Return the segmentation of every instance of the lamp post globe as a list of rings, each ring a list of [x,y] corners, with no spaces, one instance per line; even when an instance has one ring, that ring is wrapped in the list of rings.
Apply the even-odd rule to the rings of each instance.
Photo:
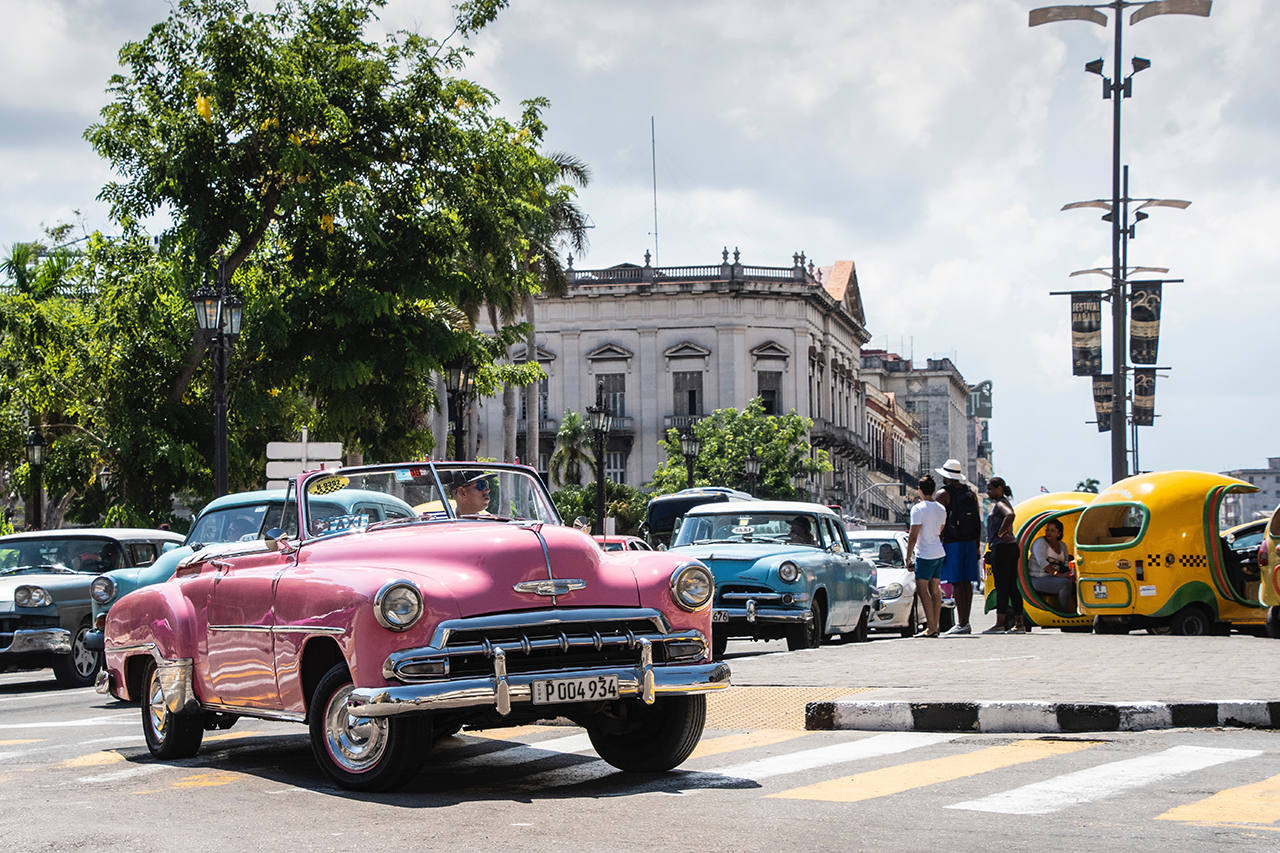
[[[454,445],[453,460],[465,459],[465,417],[464,412],[473,379],[468,363],[459,359],[445,366],[444,377],[448,399],[449,419],[452,424]]]
[[[31,487],[31,496],[28,502],[27,517],[27,529],[33,530],[42,529],[42,468],[44,461],[46,445],[39,427],[32,429],[25,446],[26,457],[30,467]]]
[[[745,468],[748,478],[749,488],[749,492],[754,495],[756,489],[757,479],[761,469],[761,460],[753,449],[745,461]]]
[[[700,451],[700,440],[697,436],[691,423],[680,436],[680,445],[682,454],[685,458],[687,471],[686,488],[692,488],[694,479],[694,467]]]

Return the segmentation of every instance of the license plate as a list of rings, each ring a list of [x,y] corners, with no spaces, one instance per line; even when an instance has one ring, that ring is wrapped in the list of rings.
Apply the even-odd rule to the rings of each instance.
[[[1096,600],[1104,600],[1108,598],[1108,594],[1107,587],[1102,583],[1095,583],[1093,586],[1093,595]]]
[[[532,704],[552,704],[613,699],[619,699],[618,680],[617,675],[604,675],[593,677],[536,680],[532,684]]]
[[[729,611],[715,610],[712,615],[712,622],[728,622],[730,617]]]

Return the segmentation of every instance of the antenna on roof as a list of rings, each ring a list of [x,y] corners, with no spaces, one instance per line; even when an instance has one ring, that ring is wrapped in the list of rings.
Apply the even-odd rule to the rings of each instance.
[[[656,172],[656,137],[654,116],[651,115],[651,155],[653,190],[653,202],[654,224],[652,235],[654,239],[654,267],[659,266],[658,241],[658,218]]]

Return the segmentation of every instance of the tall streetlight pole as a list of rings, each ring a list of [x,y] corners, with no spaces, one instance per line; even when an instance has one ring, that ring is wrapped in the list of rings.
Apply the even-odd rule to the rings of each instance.
[[[694,427],[691,423],[680,435],[680,443],[681,451],[686,463],[687,472],[686,487],[692,488],[694,480],[694,467],[700,451],[700,440],[694,431]]]
[[[756,489],[758,476],[761,470],[761,460],[753,449],[745,461],[745,470],[748,478],[749,492],[754,496]]]
[[[1112,376],[1112,404],[1111,457],[1113,481],[1126,478],[1128,467],[1126,420],[1127,359],[1125,355],[1127,308],[1126,284],[1121,258],[1121,217],[1114,214],[1121,209],[1121,103],[1132,94],[1132,75],[1151,66],[1149,60],[1137,57],[1133,58],[1133,72],[1122,80],[1119,75],[1122,53],[1123,11],[1131,6],[1136,8],[1130,19],[1131,25],[1161,14],[1183,14],[1207,17],[1211,12],[1212,0],[1146,0],[1139,2],[1113,0],[1107,3],[1051,6],[1030,10],[1029,26],[1069,20],[1082,20],[1106,26],[1108,18],[1098,9],[1112,9],[1115,22],[1113,67],[1114,79],[1102,76],[1103,60],[1099,59],[1086,63],[1086,70],[1104,77],[1103,98],[1113,100],[1112,157],[1112,261],[1111,280],[1113,365]]]
[[[468,365],[464,361],[458,360],[447,365],[444,371],[450,418],[453,428],[454,446],[452,459],[457,460],[465,459],[465,410],[470,390],[472,379]]]
[[[595,458],[596,521],[592,531],[599,535],[605,535],[605,489],[604,485],[605,447],[612,423],[612,416],[608,407],[605,403],[603,383],[599,382],[597,386],[596,404],[587,408],[591,428],[593,433]]]
[[[244,302],[240,296],[230,290],[225,261],[220,256],[217,288],[201,287],[191,294],[191,299],[195,310],[198,330],[209,338],[214,365],[214,460],[215,498],[228,493],[227,386],[227,374],[231,351],[241,330]]]
[[[26,530],[42,530],[43,519],[42,504],[42,469],[46,445],[38,425],[32,429],[26,444],[26,454],[30,470],[31,496],[27,504],[27,517]]]

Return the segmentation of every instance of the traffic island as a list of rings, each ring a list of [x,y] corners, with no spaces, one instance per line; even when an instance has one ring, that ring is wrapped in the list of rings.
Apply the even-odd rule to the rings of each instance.
[[[841,700],[808,702],[805,713],[806,730],[838,730],[1021,733],[1065,733],[1144,730],[1190,727],[1280,728],[1280,701],[1255,701],[1083,703],[1027,701],[956,702],[861,701]]]

